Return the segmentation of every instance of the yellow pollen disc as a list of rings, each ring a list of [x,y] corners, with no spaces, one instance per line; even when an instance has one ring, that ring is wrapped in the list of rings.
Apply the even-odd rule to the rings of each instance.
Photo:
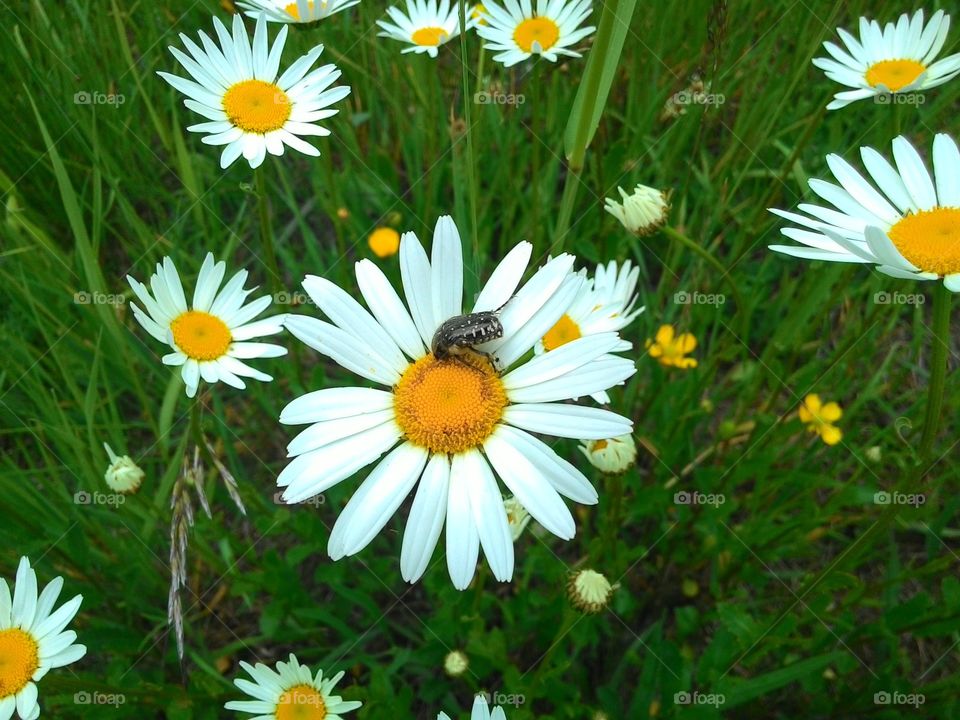
[[[507,402],[506,392],[500,379],[486,358],[468,352],[456,357],[437,361],[431,353],[420,359],[405,371],[395,389],[395,411],[398,425],[410,441],[435,453],[456,454],[479,446],[490,436],[501,418]]]
[[[872,87],[882,85],[895,92],[915,81],[926,69],[923,64],[914,60],[884,60],[871,65],[866,72],[865,78]]]
[[[279,699],[274,713],[277,720],[324,720],[327,715],[327,709],[323,697],[319,691],[309,685],[301,684],[293,687],[284,692]]]
[[[39,666],[38,647],[37,643],[31,635],[18,628],[0,630],[0,698],[5,698],[21,691],[28,683]]]
[[[223,108],[230,122],[246,132],[260,134],[264,134],[282,128],[291,115],[291,102],[287,94],[276,85],[260,80],[245,80],[231,86],[225,93],[222,100]]]
[[[170,323],[174,341],[178,348],[190,358],[199,361],[211,361],[225,355],[232,341],[230,330],[220,318],[205,312],[191,310],[181,314]]]
[[[947,275],[960,272],[960,208],[946,207],[922,211],[905,216],[888,231],[888,236],[903,256],[922,271],[935,273],[939,275]]]
[[[438,27],[426,27],[415,30],[411,38],[414,44],[422,46],[438,46],[448,38],[449,34],[444,28]]]
[[[559,37],[559,26],[549,18],[541,16],[527,19],[518,24],[514,32],[513,37],[518,46],[525,52],[532,52],[534,43],[538,43],[541,50],[548,50],[556,43]]]
[[[579,327],[568,315],[564,314],[560,319],[544,336],[542,340],[544,347],[547,351],[553,350],[567,343],[580,338],[582,334]]]

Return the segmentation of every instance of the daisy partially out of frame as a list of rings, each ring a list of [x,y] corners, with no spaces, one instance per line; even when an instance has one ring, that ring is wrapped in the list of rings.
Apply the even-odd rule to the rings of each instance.
[[[426,53],[432,58],[437,57],[439,47],[458,36],[460,32],[460,19],[458,3],[447,0],[406,0],[406,12],[394,6],[388,7],[386,11],[390,20],[376,20],[377,24],[383,29],[378,36],[394,39],[409,44],[401,53]],[[468,10],[466,26],[470,29],[479,22],[479,18]]]
[[[342,714],[358,709],[363,704],[358,701],[344,701],[340,696],[331,694],[336,685],[344,675],[342,671],[331,677],[324,679],[322,670],[317,670],[315,676],[308,667],[300,664],[292,653],[288,662],[278,661],[275,670],[259,662],[255,667],[241,660],[241,667],[252,677],[252,682],[244,678],[235,679],[234,684],[253,699],[227,702],[224,709],[253,714],[252,720],[342,720]]]
[[[255,320],[272,302],[271,296],[264,296],[246,304],[247,297],[254,289],[243,289],[248,273],[244,270],[239,271],[221,288],[226,268],[224,261],[215,262],[212,253],[208,253],[201,268],[191,302],[188,304],[177,269],[169,257],[162,258],[150,280],[150,289],[132,277],[126,278],[143,308],[131,302],[134,317],[147,332],[160,342],[168,344],[173,351],[162,358],[164,365],[180,366],[188,397],[195,397],[201,379],[209,383],[221,381],[238,389],[245,389],[244,377],[270,382],[272,377],[247,365],[243,360],[286,355],[286,348],[274,344],[250,341],[282,332],[283,315]]]
[[[919,280],[943,279],[945,286],[953,292],[960,291],[960,152],[954,140],[946,134],[937,134],[932,146],[933,176],[929,173],[920,155],[904,136],[892,141],[894,165],[872,148],[861,147],[861,157],[872,182],[837,155],[827,155],[827,163],[839,185],[819,179],[809,180],[810,189],[833,207],[801,203],[798,208],[803,214],[774,209],[770,210],[798,226],[783,228],[780,232],[802,245],[771,245],[770,249],[800,258],[876,265],[880,272],[899,278]]]
[[[492,58],[509,67],[536,55],[555,63],[560,56],[581,57],[572,47],[595,31],[595,26],[580,27],[592,12],[591,0],[504,0],[503,4],[491,0],[483,2],[485,23],[477,26],[476,31],[485,41],[485,47],[497,53]]]
[[[622,383],[636,371],[631,360],[609,354],[622,344],[614,331],[583,337],[523,363],[518,363],[569,309],[585,279],[571,270],[575,258],[565,253],[547,262],[517,291],[533,247],[524,241],[513,248],[495,270],[470,309],[463,308],[464,269],[460,236],[451,217],[441,217],[436,226],[430,258],[413,232],[402,236],[399,259],[406,307],[377,265],[366,259],[356,264],[357,285],[369,311],[349,293],[321,277],[307,276],[302,286],[330,322],[306,316],[289,316],[284,324],[300,340],[383,389],[349,387],[321,389],[294,400],[281,413],[282,424],[311,424],[287,445],[293,459],[277,479],[285,501],[292,503],[317,495],[374,462],[378,462],[336,520],[327,548],[333,560],[359,552],[377,535],[411,491],[416,490],[402,542],[400,563],[403,579],[413,583],[424,574],[446,521],[446,559],[453,586],[464,590],[473,578],[481,546],[497,580],[510,581],[514,565],[513,543],[497,475],[531,516],[552,533],[566,540],[575,536],[575,519],[560,496],[585,504],[596,504],[598,495],[585,476],[534,434],[580,439],[610,438],[630,432],[631,421],[610,411],[566,402]],[[448,322],[466,312],[480,314],[481,325],[454,321],[456,328],[485,328],[487,340],[472,350],[445,347]],[[440,325],[442,353],[430,351]]]
[[[842,28],[837,31],[843,41],[845,49],[829,41],[823,45],[831,57],[816,58],[812,62],[831,79],[852,89],[836,93],[828,109],[838,109],[858,100],[926,90],[943,84],[960,74],[960,52],[936,61],[946,41],[951,17],[939,9],[924,25],[924,13],[921,8],[911,17],[905,13],[900,16],[896,24],[889,22],[883,27],[876,21],[860,17],[859,40]]]
[[[27,558],[22,557],[19,564],[12,599],[6,579],[0,578],[0,720],[10,720],[15,714],[22,720],[34,720],[40,716],[37,683],[52,669],[63,667],[79,660],[86,654],[86,647],[75,643],[77,633],[65,628],[75,616],[82,602],[82,596],[78,594],[55,610],[55,606],[63,586],[63,578],[57,577],[39,592],[37,577]]]
[[[500,707],[495,707],[491,710],[486,699],[483,695],[476,695],[471,713],[470,720],[506,720],[506,716],[504,710]],[[445,712],[440,712],[437,717],[437,720],[452,720]]]
[[[255,19],[262,13],[267,20],[280,23],[307,24],[319,21],[337,13],[359,4],[360,0],[237,0],[237,5],[246,12],[248,16]]]
[[[338,110],[329,107],[351,93],[348,86],[332,86],[342,73],[332,63],[310,70],[323,51],[323,46],[316,46],[280,74],[280,60],[288,30],[286,24],[280,31],[273,45],[269,47],[266,17],[262,12],[257,19],[252,46],[240,14],[234,15],[231,34],[219,19],[213,18],[219,47],[202,31],[198,32],[202,48],[182,33],[180,37],[189,55],[172,46],[169,50],[193,79],[162,72],[157,73],[188,98],[184,102],[186,107],[204,117],[208,121],[187,127],[189,131],[203,134],[202,143],[223,147],[220,160],[221,169],[228,167],[242,155],[253,169],[260,166],[268,153],[281,156],[286,146],[310,156],[319,156],[320,151],[302,137],[330,135],[330,131],[317,123],[336,114]]]

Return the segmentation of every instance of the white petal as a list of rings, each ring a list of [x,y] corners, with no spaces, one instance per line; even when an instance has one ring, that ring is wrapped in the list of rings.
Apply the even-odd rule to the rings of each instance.
[[[453,456],[451,475],[463,476],[466,482],[473,519],[477,527],[481,545],[496,579],[502,582],[507,582],[512,578],[514,567],[513,543],[509,528],[502,496],[492,472],[483,457],[478,452],[470,452]]]
[[[372,313],[383,328],[388,332],[399,347],[413,359],[418,359],[425,354],[424,346],[417,328],[398,295],[381,270],[371,260],[363,259],[356,264],[356,274],[360,291]]]
[[[284,324],[293,335],[314,349],[330,357],[344,367],[370,380],[392,386],[399,381],[401,373],[368,345],[349,333],[334,325],[306,316],[289,316]]]
[[[294,400],[283,409],[280,416],[280,422],[284,424],[302,424],[349,417],[366,413],[372,413],[393,407],[394,398],[391,392],[368,388],[350,387],[329,388],[311,392]]]
[[[490,311],[499,310],[513,295],[529,263],[532,251],[532,244],[525,241],[516,245],[501,261],[488,280],[477,299],[473,312]]]
[[[450,473],[450,461],[446,455],[440,454],[432,456],[426,467],[418,485],[417,492],[411,507],[403,537],[401,553],[401,573],[404,580],[410,583],[416,582],[423,574],[435,549],[443,526],[447,508]]]
[[[630,433],[633,425],[628,419],[607,410],[571,404],[551,403],[539,403],[537,404],[519,404],[507,406],[504,411],[503,420],[509,424],[536,433],[583,440],[611,438]]]
[[[932,209],[937,204],[937,198],[933,183],[923,161],[916,150],[903,136],[893,139],[893,151],[896,162],[905,186],[910,195],[919,209],[924,210]]]
[[[401,237],[400,252],[401,277],[405,296],[414,322],[426,346],[429,347],[439,323],[434,320],[433,312],[431,271],[430,264],[425,251],[414,233],[408,232]]]
[[[448,494],[446,533],[446,556],[449,575],[456,589],[463,590],[469,585],[474,575],[479,554],[479,534],[473,520],[469,498],[469,489],[465,484],[469,481],[451,470]]]

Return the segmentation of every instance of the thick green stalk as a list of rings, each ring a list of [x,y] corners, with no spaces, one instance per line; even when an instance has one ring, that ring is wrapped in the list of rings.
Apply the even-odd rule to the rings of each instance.
[[[950,338],[950,313],[952,294],[939,280],[934,295],[933,318],[933,335],[931,355],[931,369],[928,387],[926,414],[918,454],[921,472],[925,472],[931,459],[937,434],[939,428],[942,409]]]
[[[261,245],[266,261],[268,272],[268,283],[275,300],[282,287],[281,277],[277,261],[269,213],[265,175],[265,166],[262,165],[254,171],[259,215]]]
[[[475,267],[479,269],[480,256],[478,232],[477,189],[473,133],[472,110],[473,97],[470,91],[466,32],[462,31],[466,26],[466,0],[459,0],[459,25],[461,29],[460,35],[462,94],[465,128],[466,154],[465,164],[470,196],[469,201],[471,217],[471,235]]]

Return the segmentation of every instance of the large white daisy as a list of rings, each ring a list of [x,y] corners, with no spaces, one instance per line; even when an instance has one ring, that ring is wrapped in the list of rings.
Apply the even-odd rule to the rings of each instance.
[[[162,357],[163,364],[182,367],[181,372],[189,398],[196,394],[200,379],[210,383],[222,381],[238,389],[246,388],[242,376],[269,382],[272,377],[249,366],[241,360],[285,355],[287,351],[283,346],[249,340],[279,333],[283,328],[283,315],[253,321],[273,302],[271,296],[263,296],[245,305],[246,297],[256,289],[243,289],[248,275],[246,270],[238,271],[220,291],[226,268],[224,261],[215,262],[212,253],[208,253],[200,270],[191,304],[187,303],[180,277],[172,260],[165,256],[150,279],[150,289],[129,275],[127,279],[144,309],[131,302],[134,317],[153,338],[169,345],[174,351]]]
[[[406,0],[406,13],[394,6],[387,8],[387,13],[391,21],[377,20],[377,24],[383,29],[377,36],[391,38],[409,44],[401,53],[426,53],[431,57],[437,57],[439,46],[458,36],[460,31],[459,16],[459,6],[455,3],[451,6],[451,0]],[[468,10],[467,17],[467,29],[473,27],[479,20]]]
[[[784,228],[780,231],[803,246],[771,245],[769,249],[802,258],[846,262],[876,264],[878,270],[893,277],[922,280],[944,279],[944,283],[952,292],[960,291],[960,153],[954,140],[945,134],[937,134],[933,144],[934,178],[929,173],[916,149],[902,135],[892,141],[895,167],[869,146],[861,148],[861,158],[873,182],[869,181],[838,155],[827,155],[827,164],[840,185],[817,179],[809,180],[810,189],[834,207],[802,204],[798,207],[805,215],[776,209],[772,212],[800,226]]]
[[[812,62],[831,79],[853,89],[837,93],[827,109],[838,109],[858,100],[891,94],[922,91],[945,83],[960,74],[960,53],[935,61],[946,40],[951,18],[939,9],[924,27],[924,10],[918,10],[911,18],[904,12],[896,24],[889,22],[883,27],[877,22],[860,17],[859,40],[842,28],[837,30],[847,49],[826,41],[823,46],[833,58],[816,58]]]
[[[475,697],[470,720],[506,720],[506,716],[504,710],[500,707],[494,707],[491,712],[486,699],[482,694]],[[444,712],[440,712],[436,720],[451,720],[449,716]]]
[[[463,265],[460,238],[452,218],[442,216],[436,226],[430,260],[414,233],[405,233],[400,248],[401,276],[409,312],[380,269],[367,259],[356,264],[358,287],[370,310],[366,310],[351,295],[323,278],[308,275],[302,286],[332,322],[290,315],[284,324],[295,336],[345,367],[387,389],[334,388],[315,391],[293,401],[281,413],[282,424],[312,424],[287,446],[294,459],[277,478],[285,500],[292,503],[321,493],[386,454],[351,498],[332,530],[327,549],[333,560],[357,553],[371,541],[416,485],[417,489],[401,546],[401,573],[411,583],[424,573],[446,520],[447,565],[455,587],[463,590],[472,579],[481,546],[498,580],[510,580],[514,563],[513,545],[496,474],[537,521],[560,538],[574,537],[575,521],[560,495],[585,504],[597,503],[597,494],[583,474],[531,433],[571,438],[604,438],[628,433],[632,422],[607,410],[564,402],[623,383],[635,370],[632,360],[608,354],[622,343],[614,332],[585,337],[514,367],[571,306],[585,280],[570,271],[575,258],[565,254],[550,260],[515,294],[533,249],[526,242],[516,245],[495,270],[469,312],[497,313],[503,336],[476,347],[484,354],[469,351],[439,360],[428,350],[440,325],[462,314]]]
[[[320,152],[300,136],[328,136],[330,131],[315,123],[338,113],[329,107],[350,93],[348,86],[330,87],[342,75],[335,65],[330,64],[311,70],[323,50],[323,46],[315,47],[296,61],[278,78],[281,55],[288,31],[287,25],[281,29],[272,47],[268,47],[266,15],[260,13],[257,21],[252,46],[240,15],[234,15],[231,35],[219,19],[214,18],[214,27],[220,43],[219,48],[203,31],[199,32],[202,49],[182,33],[180,37],[190,56],[171,46],[170,51],[194,80],[162,72],[157,73],[175,88],[186,95],[185,106],[203,116],[209,121],[187,127],[190,132],[205,133],[202,142],[211,145],[224,145],[219,164],[225,169],[242,155],[254,169],[262,163],[267,153],[278,156],[283,154],[285,145],[310,156],[319,156]]]
[[[63,586],[63,577],[56,577],[38,594],[38,581],[28,559],[24,556],[19,562],[12,601],[9,588],[5,579],[0,578],[0,720],[9,720],[15,713],[23,720],[33,720],[41,715],[36,684],[52,669],[68,665],[82,658],[86,653],[86,646],[73,643],[77,638],[76,632],[64,629],[76,614],[82,602],[82,595],[77,595],[53,611]]]
[[[267,20],[282,23],[306,24],[322,20],[336,13],[359,4],[360,0],[238,0],[237,5],[245,10],[249,17],[256,19],[261,13],[265,15]]]
[[[308,667],[300,664],[292,653],[288,662],[278,661],[275,670],[261,663],[253,666],[241,660],[240,664],[254,682],[239,677],[233,681],[236,686],[254,699],[241,701],[230,701],[225,704],[225,709],[254,714],[253,720],[342,720],[341,714],[355,710],[363,704],[358,701],[345,701],[339,696],[331,694],[335,686],[344,675],[342,671],[324,681],[322,669],[313,675]]]
[[[493,59],[510,67],[536,54],[555,63],[560,55],[580,57],[571,47],[592,33],[596,28],[592,26],[579,27],[592,12],[591,0],[536,0],[535,11],[532,0],[504,0],[503,6],[491,0],[483,2],[485,24],[477,25],[477,33],[486,40],[485,47],[497,52]]]
[[[587,278],[578,295],[568,310],[537,344],[535,349],[537,353],[554,350],[578,338],[602,333],[619,332],[644,311],[644,307],[634,308],[637,300],[636,288],[640,267],[634,267],[629,260],[619,267],[615,260],[605,265],[599,265],[593,278]],[[599,402],[609,403],[609,395],[604,391],[591,396]],[[613,351],[622,352],[630,350],[632,346],[628,341],[622,341]]]

